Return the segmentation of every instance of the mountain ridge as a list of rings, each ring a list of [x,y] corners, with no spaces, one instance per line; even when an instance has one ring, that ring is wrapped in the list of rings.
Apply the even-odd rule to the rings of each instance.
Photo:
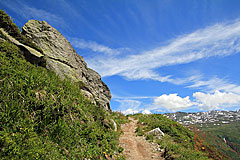
[[[218,111],[212,110],[214,111],[202,112],[197,112],[189,113],[183,112],[169,113],[163,114],[168,118],[178,122],[183,125],[188,125],[201,124],[199,125],[210,123],[217,125],[240,121],[240,110],[236,111]]]

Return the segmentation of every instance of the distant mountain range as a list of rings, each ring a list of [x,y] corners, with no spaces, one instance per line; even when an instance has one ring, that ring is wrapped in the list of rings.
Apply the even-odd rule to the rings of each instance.
[[[233,122],[240,121],[240,109],[237,111],[211,111],[205,112],[187,113],[183,112],[169,113],[163,114],[168,118],[178,122],[183,125],[190,125],[201,124],[199,125],[210,124],[208,123],[215,125],[227,124]]]

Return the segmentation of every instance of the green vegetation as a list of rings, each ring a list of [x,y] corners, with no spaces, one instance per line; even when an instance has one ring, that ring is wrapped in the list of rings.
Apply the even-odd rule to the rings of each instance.
[[[166,133],[172,137],[173,137],[174,141],[178,142],[179,143],[184,141],[184,142],[186,145],[185,141],[189,142],[193,141],[194,134],[189,129],[174,121],[170,120],[162,115],[160,114],[144,115],[140,114],[136,114],[135,117],[138,117],[139,121],[139,128],[142,128],[142,131],[147,132],[151,130],[159,127],[164,133]],[[188,143],[188,145],[193,146],[192,143]],[[139,132],[141,132],[140,130]]]
[[[203,159],[216,158],[211,156],[214,151],[214,155],[219,158],[224,159],[218,152],[212,150],[210,146],[208,144],[204,143],[198,148],[196,148],[195,135],[195,134],[186,127],[185,127],[178,123],[167,118],[160,114],[145,115],[141,114],[136,114],[132,117],[139,119],[137,130],[136,128],[137,135],[146,135],[144,134],[151,130],[159,127],[165,134],[165,136],[160,139],[155,138],[157,137],[147,135],[146,138],[147,139],[154,142],[160,144],[161,148],[165,150],[164,157],[168,159],[176,159],[181,160],[194,159],[205,160]],[[200,139],[197,140],[200,141]]]
[[[23,51],[13,44],[7,41],[0,41],[0,155],[1,159],[54,159],[106,159],[113,157],[120,160],[125,158],[120,153],[124,149],[118,146],[118,139],[121,131],[115,132],[112,120],[114,120],[118,125],[127,121],[125,117],[119,113],[110,113],[97,106],[93,105],[89,100],[82,96],[81,91],[82,83],[74,83],[69,79],[61,80],[55,73],[50,71],[43,67],[31,64],[25,59]],[[0,27],[2,28],[12,36],[22,43],[32,47],[42,52],[32,41],[21,34],[17,26],[13,23],[11,19],[4,11],[0,10]],[[5,39],[7,38],[0,34],[0,37]]]
[[[183,143],[179,143],[175,142],[171,136],[167,135],[161,139],[156,141],[156,142],[163,147],[161,148],[165,148],[166,152],[165,154],[165,158],[172,159],[170,158],[181,160],[187,160],[194,159],[201,160],[205,160],[209,159],[207,156],[207,155],[200,151],[196,151],[191,147],[187,147],[184,145],[190,142],[187,142],[183,141]]]
[[[7,41],[4,42],[0,41],[0,156],[2,160],[15,159],[104,159],[108,159],[112,157],[119,160],[125,159],[121,153],[124,149],[118,146],[118,138],[121,133],[120,124],[130,122],[124,115],[118,112],[108,113],[101,108],[92,104],[89,100],[84,98],[79,90],[86,84],[82,83],[73,83],[68,79],[62,80],[54,73],[40,66],[34,65],[28,62],[24,57],[24,53],[15,45]],[[136,131],[139,136],[145,135],[146,132],[158,127],[167,135],[161,139],[157,139],[153,136],[149,135],[145,139],[158,143],[165,151],[165,159],[208,159],[213,151],[206,143],[202,144],[200,149],[195,149],[196,145],[194,137],[194,133],[187,128],[159,114],[149,115],[136,114],[134,117],[139,119],[138,127]],[[12,21],[4,11],[0,10],[0,27],[22,43],[43,52],[31,40],[22,35],[18,28]],[[112,119],[116,122],[118,130],[115,133]],[[213,152],[220,159],[225,159],[218,154],[218,152]],[[232,136],[226,136],[231,140]],[[1,33],[0,37],[5,38]],[[237,134],[232,137],[236,138]]]
[[[39,52],[43,53],[41,49],[35,44],[31,41],[33,40],[27,38],[23,35],[21,33],[19,29],[16,25],[16,24],[12,22],[11,18],[2,10],[0,10],[0,28],[2,28],[10,35],[16,39],[23,44],[24,44],[33,48],[39,51]],[[6,38],[2,36],[4,35],[0,35],[0,37],[4,38]]]
[[[111,115],[100,108],[94,105],[88,100],[83,97],[80,92],[80,85],[72,83],[69,79],[59,80],[58,76],[42,67],[33,65],[25,60],[22,53],[19,48],[7,41],[0,43],[0,132],[0,155],[1,159],[80,159],[88,158],[93,159],[104,159],[113,156],[115,151],[122,150],[117,147],[119,134],[113,131],[110,125],[106,125],[105,121],[111,124],[110,119]]]
[[[240,123],[238,122],[233,122],[229,124],[222,124],[218,126],[217,125],[209,124],[206,126],[201,127],[200,129],[204,132],[213,134],[221,139],[226,138],[226,140],[232,142],[236,144],[240,144],[240,135],[239,137],[240,129]]]
[[[240,152],[240,139],[239,135],[240,131],[240,126],[239,122],[233,122],[229,124],[214,125],[210,123],[211,124],[202,125],[201,127],[198,125],[195,126],[199,128],[200,128],[202,132],[205,132],[206,134],[205,140],[211,145],[213,146],[221,152],[230,157],[233,159],[240,159],[239,150]],[[224,137],[226,141],[226,142],[223,141]]]
[[[121,113],[119,112],[112,112],[111,116],[111,120],[112,119],[116,122],[119,134],[121,132],[120,127],[121,124],[124,124],[129,122],[128,118]]]

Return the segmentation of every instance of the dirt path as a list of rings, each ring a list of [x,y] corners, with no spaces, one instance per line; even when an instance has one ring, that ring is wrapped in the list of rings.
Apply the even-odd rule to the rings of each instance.
[[[128,119],[132,121],[131,122],[123,125],[121,126],[122,130],[124,133],[120,138],[120,144],[124,149],[123,153],[125,156],[127,160],[150,160],[157,159],[162,160],[161,153],[157,151],[154,150],[154,145],[153,145],[144,139],[144,137],[140,136],[137,137],[135,131],[137,127],[137,120],[132,119],[134,118],[130,118]]]

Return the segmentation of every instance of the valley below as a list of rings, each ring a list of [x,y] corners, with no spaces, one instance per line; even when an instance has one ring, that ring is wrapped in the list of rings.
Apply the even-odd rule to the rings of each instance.
[[[240,123],[240,110],[236,111],[214,111],[204,112],[188,113],[180,112],[163,114],[168,118],[178,122],[183,125],[188,127],[192,130],[199,136],[209,143],[211,145],[222,152],[224,154],[230,158],[235,159],[236,159],[240,158]]]

